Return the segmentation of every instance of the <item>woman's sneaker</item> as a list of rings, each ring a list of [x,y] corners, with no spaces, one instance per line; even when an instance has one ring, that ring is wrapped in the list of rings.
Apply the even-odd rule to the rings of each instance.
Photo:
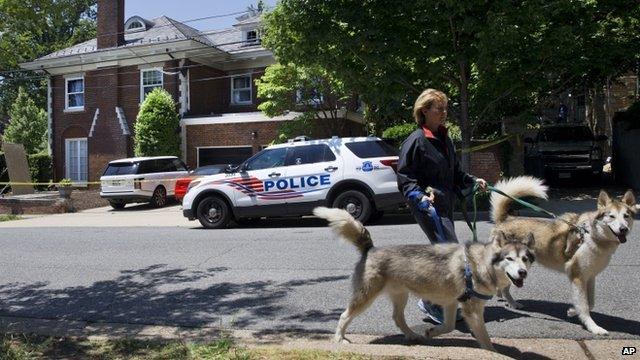
[[[442,308],[439,306],[423,300],[421,298],[418,302],[418,308],[424,313],[425,313],[428,319],[437,324],[443,324],[443,317]]]

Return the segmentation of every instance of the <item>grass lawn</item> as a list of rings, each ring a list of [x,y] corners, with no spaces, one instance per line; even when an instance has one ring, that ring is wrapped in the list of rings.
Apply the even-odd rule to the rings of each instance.
[[[93,340],[69,338],[61,338],[20,334],[3,334],[0,343],[0,359],[24,360],[31,359],[63,358],[68,359],[98,359],[102,360],[119,359],[134,359],[138,360],[157,359],[198,359],[235,360],[252,359],[313,360],[320,359],[343,360],[353,360],[376,359],[372,357],[348,353],[337,353],[315,350],[284,350],[276,347],[266,348],[247,348],[235,345],[232,340],[224,338],[210,343],[202,344],[185,343],[180,341],[171,341],[163,342],[126,339],[118,340]]]
[[[0,222],[6,221],[19,220],[21,219],[21,217],[16,215],[8,214],[0,214]]]

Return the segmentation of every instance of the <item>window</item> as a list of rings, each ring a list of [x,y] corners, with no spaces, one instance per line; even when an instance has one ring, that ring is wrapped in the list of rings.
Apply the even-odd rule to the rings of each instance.
[[[348,149],[354,153],[357,157],[362,158],[386,157],[391,156],[398,156],[399,151],[395,148],[384,141],[379,140],[377,141],[368,141],[347,143],[345,144]]]
[[[173,159],[172,161],[177,171],[187,171],[187,168],[185,164],[179,159]]]
[[[110,163],[104,171],[103,176],[124,175],[130,175],[137,174],[138,170],[138,163],[128,163]]]
[[[316,89],[306,90],[300,89],[296,91],[296,104],[304,104],[309,105],[315,107],[319,107],[324,101],[322,93]]]
[[[246,75],[244,76],[233,77],[231,86],[232,90],[232,104],[251,104],[252,100],[251,75]]]
[[[287,163],[287,165],[296,165],[311,164],[320,162],[333,161],[337,159],[329,147],[325,144],[317,144],[319,145],[300,146],[294,147],[291,158]]]
[[[74,182],[87,182],[88,178],[87,144],[87,138],[77,138],[75,139],[65,139],[65,177],[70,179]]]
[[[84,110],[84,77],[75,77],[73,78],[65,78],[66,86],[65,109],[70,110]]]
[[[245,166],[246,170],[258,170],[284,166],[287,152],[287,148],[278,148],[276,149],[263,150],[247,161]]]
[[[156,88],[163,88],[163,72],[159,69],[152,69],[148,70],[141,70],[141,89],[140,102],[143,102],[146,97],[146,95],[152,91]]]
[[[141,22],[137,21],[133,21],[128,27],[127,30],[132,30],[142,28],[144,27]]]
[[[246,32],[246,41],[247,45],[252,45],[257,42],[258,42],[258,35],[256,30],[251,30]]]

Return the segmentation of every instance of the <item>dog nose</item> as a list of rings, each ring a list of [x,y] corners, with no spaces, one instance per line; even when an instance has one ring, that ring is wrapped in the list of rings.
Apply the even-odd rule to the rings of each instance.
[[[629,230],[628,227],[625,227],[623,226],[619,228],[619,232],[621,235],[625,235],[627,234]]]
[[[519,276],[522,278],[526,278],[527,274],[527,270],[523,269],[519,269],[518,272]]]

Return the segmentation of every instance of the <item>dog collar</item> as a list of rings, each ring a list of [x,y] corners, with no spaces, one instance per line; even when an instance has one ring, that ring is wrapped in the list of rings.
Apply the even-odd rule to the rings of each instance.
[[[493,298],[493,296],[481,294],[474,290],[473,283],[472,274],[473,276],[472,270],[467,258],[466,252],[463,248],[464,266],[465,288],[464,294],[460,296],[457,300],[461,302],[465,302],[473,297],[483,300],[487,301]]]

